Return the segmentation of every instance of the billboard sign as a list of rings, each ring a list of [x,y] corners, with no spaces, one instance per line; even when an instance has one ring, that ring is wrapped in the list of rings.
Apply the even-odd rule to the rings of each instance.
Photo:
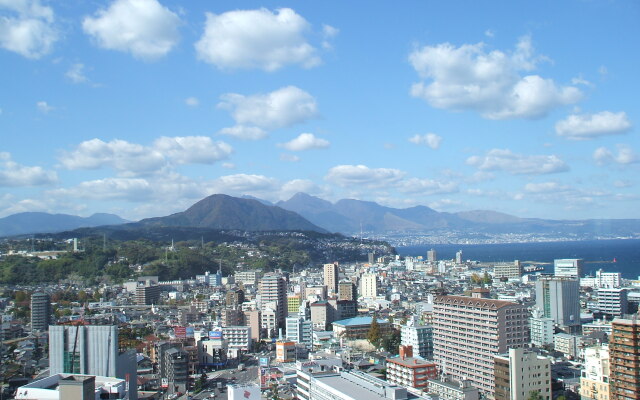
[[[222,331],[209,331],[209,338],[212,339],[222,339],[223,335]]]
[[[262,367],[268,367],[269,365],[269,358],[267,357],[260,357],[259,361],[259,365]]]
[[[182,326],[177,326],[175,327],[174,328],[174,333],[176,337],[181,338],[185,338],[186,336],[186,328]]]

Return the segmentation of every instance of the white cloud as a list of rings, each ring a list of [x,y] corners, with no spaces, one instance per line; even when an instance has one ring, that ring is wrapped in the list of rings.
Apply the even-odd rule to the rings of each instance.
[[[385,187],[397,183],[405,176],[405,172],[396,169],[382,168],[370,168],[364,165],[339,165],[331,168],[325,178],[327,181],[342,187],[349,187],[353,185],[361,185],[369,187]]]
[[[572,189],[568,186],[559,184],[558,182],[542,182],[540,183],[527,183],[524,187],[524,191],[528,193],[556,193],[568,191]]]
[[[310,30],[310,25],[305,19],[290,8],[279,9],[274,12],[264,8],[255,10],[239,10],[226,12],[218,15],[207,12],[204,33],[195,46],[199,59],[223,69],[262,69],[268,71],[274,71],[288,64],[299,64],[306,68],[314,67],[321,62],[316,50],[305,38],[305,33]]]
[[[592,83],[585,79],[581,76],[577,76],[579,77],[572,78],[571,83],[574,85],[583,85],[588,87],[592,87],[593,85]]]
[[[438,149],[442,141],[442,137],[436,134],[432,133],[425,134],[416,134],[407,140],[412,143],[419,145],[426,145],[433,149]]]
[[[600,147],[594,151],[593,157],[597,164],[602,165],[613,163],[625,165],[640,162],[640,155],[633,150],[629,145],[619,144],[617,147],[617,154],[606,147]]]
[[[267,132],[260,128],[253,126],[235,125],[237,126],[223,128],[218,132],[221,134],[231,136],[243,140],[258,140],[267,137]]]
[[[244,139],[258,139],[266,136],[265,130],[272,130],[291,126],[308,120],[318,115],[318,110],[315,98],[308,93],[294,86],[287,86],[266,94],[257,94],[248,96],[232,93],[223,94],[218,107],[229,111],[236,123],[234,127],[222,129],[220,133],[234,136]]]
[[[65,76],[69,79],[74,83],[78,84],[79,83],[85,83],[89,81],[85,74],[84,70],[85,68],[84,64],[80,63],[77,63],[72,65],[66,73]]]
[[[322,30],[323,36],[322,47],[326,50],[331,50],[333,47],[331,40],[335,38],[339,33],[339,29],[329,25],[324,24],[326,25],[323,25],[323,32]]]
[[[493,30],[489,29],[486,29],[484,33],[486,37],[493,38],[495,36],[495,32]]]
[[[436,180],[430,179],[411,178],[403,181],[398,189],[404,193],[427,195],[450,193],[454,193],[459,191],[458,184],[452,181],[444,182]]]
[[[625,112],[620,112],[616,113],[608,111],[605,111],[593,114],[569,115],[566,119],[559,121],[555,125],[555,129],[558,135],[563,136],[575,140],[581,140],[590,139],[601,136],[620,134],[627,132],[632,126]]]
[[[116,139],[109,142],[105,142],[97,138],[80,143],[75,150],[65,153],[59,158],[63,167],[73,170],[80,169],[96,169],[106,167],[112,168],[122,176],[135,176],[162,173],[172,164],[190,164],[194,163],[209,164],[228,158],[233,151],[231,146],[223,142],[214,142],[208,137],[162,137],[156,140],[151,147]]]
[[[303,151],[313,149],[321,149],[330,147],[330,142],[324,139],[318,138],[311,133],[302,133],[297,137],[288,142],[280,144],[278,145],[284,148],[291,151]]]
[[[485,156],[473,156],[468,158],[466,163],[483,171],[504,171],[513,174],[548,174],[568,171],[570,167],[555,155],[525,155],[514,153],[510,150],[506,149],[493,149],[487,152]]]
[[[557,106],[575,103],[583,97],[579,89],[569,86],[559,87],[552,79],[545,79],[537,75],[529,75],[521,76],[521,72],[532,71],[543,57],[536,56],[529,37],[523,37],[518,43],[514,52],[508,53],[497,50],[486,52],[484,43],[468,44],[457,47],[447,43],[424,47],[417,49],[410,54],[409,61],[424,81],[413,84],[411,91],[412,96],[425,99],[431,106],[442,109],[478,111],[483,117],[492,119],[531,118],[542,117]]]
[[[617,180],[612,184],[617,188],[625,188],[632,187],[633,185],[633,183],[631,181],[627,180]]]
[[[292,162],[296,162],[300,161],[300,157],[299,156],[285,153],[281,153],[279,158],[280,158],[281,161]]]
[[[198,98],[194,97],[189,97],[185,99],[185,104],[192,107],[197,107],[200,103]]]
[[[95,17],[85,17],[82,25],[85,32],[93,37],[98,46],[107,49],[131,53],[134,57],[145,60],[154,60],[164,56],[179,42],[179,36],[178,27],[181,23],[180,18],[174,13],[162,5],[156,0],[116,0],[106,9],[97,10]]]
[[[8,10],[14,14],[13,16],[0,15],[0,47],[17,53],[28,58],[37,59],[51,52],[54,44],[59,38],[58,32],[54,25],[55,16],[52,8],[41,5],[39,0],[0,0],[0,9]]]
[[[227,162],[224,163],[223,162],[221,166],[226,169],[235,169],[236,167],[237,166],[233,163]]]
[[[41,112],[45,114],[46,114],[54,110],[56,108],[52,106],[51,106],[45,101],[38,101],[36,104],[37,109]]]
[[[23,187],[49,185],[57,182],[58,178],[56,173],[52,171],[47,171],[38,166],[24,166],[13,161],[11,155],[6,152],[0,152],[0,187]]]

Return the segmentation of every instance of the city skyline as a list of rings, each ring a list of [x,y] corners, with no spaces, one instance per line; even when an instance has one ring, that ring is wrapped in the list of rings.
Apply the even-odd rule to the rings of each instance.
[[[181,211],[209,194],[250,195],[272,201],[285,200],[300,191],[333,201],[343,198],[369,200],[397,208],[423,204],[440,211],[488,209],[525,217],[569,219],[606,218],[640,218],[638,179],[640,160],[636,126],[640,112],[631,95],[640,85],[636,76],[639,4],[629,1],[514,2],[491,8],[474,2],[404,3],[402,7],[363,2],[310,4],[303,2],[182,3],[177,1],[125,0],[96,3],[28,1],[0,3],[0,64],[4,66],[0,99],[0,217],[23,211],[44,211],[85,215],[108,211],[132,220]]]

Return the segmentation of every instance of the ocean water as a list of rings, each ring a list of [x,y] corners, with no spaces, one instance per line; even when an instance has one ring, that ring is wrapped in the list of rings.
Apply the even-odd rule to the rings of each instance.
[[[545,268],[545,272],[553,273],[553,260],[564,258],[581,258],[585,260],[584,274],[593,274],[597,269],[602,269],[606,272],[621,272],[623,277],[629,279],[637,279],[640,275],[640,240],[621,240],[574,241],[566,242],[489,244],[479,244],[467,245],[451,244],[397,247],[398,254],[405,256],[422,256],[426,259],[427,250],[436,249],[438,259],[454,259],[456,251],[463,250],[463,259],[484,262],[509,262],[515,260],[519,260],[523,262],[533,262]]]

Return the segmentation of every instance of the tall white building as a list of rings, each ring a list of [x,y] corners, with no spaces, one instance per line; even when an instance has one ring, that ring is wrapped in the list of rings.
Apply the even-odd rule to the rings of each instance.
[[[565,327],[572,327],[580,325],[580,310],[579,283],[577,278],[569,277],[556,277],[546,276],[538,279],[536,283],[536,306],[543,311],[544,316],[552,318],[556,324]]]
[[[433,359],[433,328],[429,325],[419,325],[413,318],[406,325],[401,326],[401,344],[404,346],[412,346],[414,354],[419,354],[421,358],[429,359]]]
[[[609,400],[609,393],[610,389],[609,384],[610,373],[609,358],[609,349],[608,344],[604,344],[595,346],[584,348],[584,367],[581,372],[580,387],[580,394],[583,399],[604,400]]]
[[[435,296],[433,310],[434,358],[441,370],[445,371],[457,380],[469,379],[482,393],[491,398],[494,393],[494,359],[496,355],[506,353],[508,349],[521,347],[529,343],[528,312],[527,307],[516,303],[491,299],[457,296]]]
[[[601,269],[595,272],[597,273],[593,277],[589,276],[580,279],[580,287],[590,287],[595,289],[604,287],[611,288],[617,288],[621,286],[621,272],[605,272]]]
[[[532,344],[540,347],[553,344],[554,324],[553,318],[545,317],[543,312],[538,307],[533,307],[532,316],[529,321],[530,329],[530,339]]]
[[[288,317],[286,320],[286,339],[293,342],[304,345],[308,348],[312,347],[313,322],[304,318],[298,317]]]
[[[287,289],[287,284],[285,279],[280,273],[270,273],[265,275],[260,279],[259,286],[259,292],[261,304],[261,308],[264,312],[266,307],[272,308],[276,314],[276,322],[277,328],[284,328],[285,322],[288,312],[287,297],[286,293]]]
[[[597,306],[599,311],[605,314],[618,317],[622,317],[628,313],[628,299],[627,297],[628,293],[627,289],[621,288],[610,288],[602,287],[597,289],[598,301]]]
[[[360,283],[360,295],[365,298],[377,298],[377,275],[372,273],[366,273],[362,275]]]
[[[574,277],[578,278],[582,276],[583,265],[584,263],[583,259],[555,259],[554,262],[554,275],[560,277],[560,276],[569,277]]]
[[[533,352],[519,348],[517,349],[509,349],[508,354],[497,356],[495,360],[495,383],[496,387],[495,400],[526,400],[530,398],[531,392],[538,392],[543,400],[552,400],[551,381],[551,364],[548,358],[542,357]]]
[[[339,266],[338,262],[333,262],[335,263],[330,263],[324,264],[324,285],[326,286],[329,293],[334,295],[338,293],[339,271]]]

